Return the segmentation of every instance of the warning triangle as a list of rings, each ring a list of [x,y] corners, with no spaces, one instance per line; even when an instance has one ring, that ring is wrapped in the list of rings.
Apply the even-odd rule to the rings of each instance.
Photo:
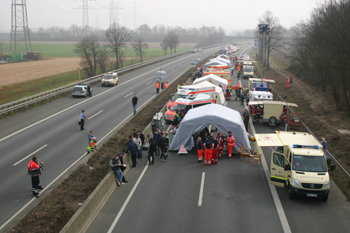
[[[181,154],[186,154],[187,156],[188,153],[184,146],[185,145],[182,145],[178,153],[178,155]]]

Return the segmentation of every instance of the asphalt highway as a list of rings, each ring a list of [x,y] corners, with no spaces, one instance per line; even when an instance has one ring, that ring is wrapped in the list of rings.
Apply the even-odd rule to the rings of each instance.
[[[201,163],[197,163],[197,155],[179,156],[175,153],[169,153],[168,161],[164,162],[156,157],[155,165],[148,166],[145,158],[127,173],[128,184],[117,188],[90,226],[87,233],[105,232],[236,232],[349,232],[350,226],[350,206],[345,197],[332,181],[331,192],[327,203],[314,198],[300,198],[293,200],[288,199],[286,190],[282,188],[271,188],[263,167],[255,166],[248,162],[235,157],[229,159],[225,157],[221,158],[217,165],[205,166]],[[257,133],[274,133],[279,127],[274,128],[258,123],[253,125]],[[226,105],[242,113],[244,108],[239,102],[232,99]],[[271,149],[264,149],[264,158],[269,168],[270,164]],[[238,54],[250,52],[248,48],[242,46]],[[234,83],[238,82],[235,71],[232,79]],[[241,80],[242,85],[248,86],[247,80]],[[277,205],[278,201],[282,205]]]
[[[94,130],[97,139],[100,139],[133,113],[131,99],[135,93],[139,97],[138,108],[146,103],[155,93],[155,72],[161,68],[168,73],[166,81],[170,82],[191,67],[191,63],[198,58],[202,59],[219,50],[219,48],[210,48],[201,53],[187,54],[177,57],[130,72],[120,76],[118,85],[114,87],[101,87],[101,85],[93,86],[93,98],[74,98],[68,96],[4,120],[0,121],[0,145],[1,149],[0,164],[0,180],[1,184],[0,191],[0,226],[27,203],[33,199],[30,178],[27,174],[27,165],[33,154],[38,155],[38,161],[44,161],[44,170],[41,177],[41,184],[45,189],[57,177],[63,173],[66,169],[85,153],[88,143],[88,135],[90,130]],[[83,108],[86,112],[85,131],[80,131],[78,124],[79,116]]]

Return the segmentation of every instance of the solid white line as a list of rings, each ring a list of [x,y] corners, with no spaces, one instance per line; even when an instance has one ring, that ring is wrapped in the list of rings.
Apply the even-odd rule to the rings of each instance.
[[[47,146],[47,144],[43,146],[30,154],[21,160],[14,164],[12,165],[15,166],[24,160],[36,153]]]
[[[171,71],[175,69],[176,68],[172,68]]]
[[[199,195],[198,206],[202,206],[202,202],[204,189],[205,176],[205,172],[202,172],[202,176],[200,190]]]
[[[90,120],[91,119],[102,112],[104,111],[102,110],[100,111],[89,118],[87,119]]]
[[[130,95],[134,93],[132,92],[127,95],[123,97],[125,98],[128,97]]]
[[[111,233],[114,229],[122,214],[130,200],[139,184],[145,173],[148,168],[148,165],[146,165],[137,181],[134,186],[127,198],[117,215],[109,229],[107,233]]]
[[[270,174],[270,173],[265,157],[263,152],[261,149],[261,159],[264,173],[269,187],[274,201],[279,218],[284,232],[287,233],[291,233],[291,230],[286,216],[282,205],[277,192],[275,186],[271,184],[270,179],[271,179]],[[256,133],[255,128],[253,124],[251,118],[249,121],[250,126],[252,130],[252,134],[255,135]],[[245,108],[247,107],[245,103]],[[241,81],[240,84],[241,86]]]
[[[159,70],[159,68],[155,68],[155,69],[149,71],[142,74],[121,84],[114,87],[110,88],[103,92],[90,98],[71,106],[56,113],[39,121],[28,126],[11,134],[0,139],[0,143],[1,142],[15,135],[43,122],[58,115],[71,109],[79,105],[97,97],[108,92],[113,90],[114,88],[118,88],[123,85],[136,79],[142,76],[151,72],[154,72],[155,70]],[[186,59],[191,56],[195,56],[193,55],[189,55],[189,56],[176,60],[165,65],[163,66],[167,66],[174,63],[179,61],[183,59]]]
[[[146,83],[146,85],[150,84],[152,81],[150,81]]]

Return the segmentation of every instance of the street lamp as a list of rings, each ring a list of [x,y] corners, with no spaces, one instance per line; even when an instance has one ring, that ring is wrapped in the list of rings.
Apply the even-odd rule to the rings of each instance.
[[[261,78],[263,82],[264,72],[264,66],[263,68],[264,62],[263,64],[264,60],[264,35],[268,34],[270,31],[270,29],[269,24],[258,24],[259,31],[259,34],[263,35],[262,36],[262,44],[261,42],[262,50],[262,73]]]

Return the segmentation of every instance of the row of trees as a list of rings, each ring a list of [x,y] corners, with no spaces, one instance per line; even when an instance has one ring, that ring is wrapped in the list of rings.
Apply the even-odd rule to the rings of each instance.
[[[133,30],[126,28],[132,39],[136,39],[141,36],[147,41],[162,42],[163,38],[168,34],[172,32],[178,36],[181,41],[186,42],[194,42],[196,43],[202,39],[210,35],[215,31],[219,32],[224,35],[225,35],[224,29],[220,27],[211,27],[203,26],[199,28],[194,27],[186,29],[179,26],[175,27],[166,27],[162,24],[156,25],[152,28],[147,25],[148,24],[144,24],[139,26],[136,30]],[[62,27],[53,26],[45,29],[41,27],[36,31],[30,30],[30,36],[32,40],[47,41],[55,41],[59,40],[70,41],[78,41],[86,34],[93,33],[101,37],[103,37],[105,33],[105,30],[99,29],[94,29],[90,27],[84,29],[81,27],[74,24],[67,29]]]
[[[337,103],[338,108],[342,109],[346,108],[350,112],[350,45],[350,1],[330,1],[320,6],[313,11],[311,18],[308,22],[303,22],[294,29],[295,34],[292,40],[293,64],[292,68],[297,74],[301,75],[314,84],[321,85],[322,91],[329,91]]]

